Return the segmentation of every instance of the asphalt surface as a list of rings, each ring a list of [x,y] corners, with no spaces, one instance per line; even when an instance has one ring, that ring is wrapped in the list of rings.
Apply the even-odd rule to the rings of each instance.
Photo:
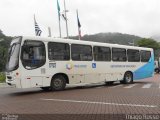
[[[44,91],[39,88],[29,89],[19,89],[7,86],[8,85],[0,85],[0,119],[5,120],[13,119],[16,120],[29,120],[33,119],[39,120],[43,119],[48,120],[48,119],[59,120],[83,120],[87,119],[92,120],[101,120],[115,119],[120,120],[127,119],[131,119],[135,120],[140,119],[148,119],[148,120],[152,119],[159,120],[160,118],[160,74],[156,74],[154,77],[137,81],[132,84],[125,85],[118,83],[111,85],[98,84],[94,84],[86,86],[69,86],[63,91]]]

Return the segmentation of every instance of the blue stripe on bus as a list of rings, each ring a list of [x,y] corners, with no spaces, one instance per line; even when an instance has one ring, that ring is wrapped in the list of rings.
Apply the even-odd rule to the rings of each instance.
[[[135,71],[133,73],[133,78],[134,80],[143,79],[148,77],[152,77],[154,72],[154,56],[152,56],[147,64],[146,64]]]

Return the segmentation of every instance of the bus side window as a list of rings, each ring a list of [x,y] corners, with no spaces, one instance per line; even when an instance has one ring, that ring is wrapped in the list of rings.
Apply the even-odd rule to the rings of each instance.
[[[112,60],[115,61],[126,61],[127,60],[126,55],[126,49],[120,48],[112,48]]]
[[[88,45],[73,44],[71,46],[71,50],[72,60],[79,61],[92,61],[92,47]]]
[[[23,66],[26,68],[32,69],[40,67],[45,64],[46,58],[45,47],[44,43],[40,41],[36,41],[26,40],[23,47],[22,48],[22,53],[21,57]]]
[[[140,60],[140,54],[139,50],[128,49],[127,52],[128,62],[139,62]]]
[[[30,60],[34,59],[34,53],[33,46],[31,46],[30,48],[29,46],[29,49],[28,53],[29,57]]]
[[[49,60],[58,60],[58,61],[62,60],[63,61],[71,59],[70,58],[70,47],[68,43],[63,43],[53,42],[49,42],[48,45],[48,56]]]
[[[98,46],[94,46],[93,51],[94,49],[94,60],[97,61],[110,61],[111,59],[111,51],[109,47]]]
[[[29,59],[29,55],[25,50],[23,53],[23,57],[21,57],[25,60],[28,60]]]

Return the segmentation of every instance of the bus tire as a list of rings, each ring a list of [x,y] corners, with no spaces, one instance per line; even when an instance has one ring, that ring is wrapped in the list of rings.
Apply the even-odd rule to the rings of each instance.
[[[124,84],[129,84],[133,83],[133,76],[131,72],[127,72],[124,74],[124,78],[123,81],[120,82]]]
[[[51,90],[56,91],[64,90],[65,86],[66,86],[66,82],[65,78],[61,75],[56,75],[56,76],[52,78],[51,85]]]
[[[124,80],[121,80],[120,83],[123,84],[124,84]]]
[[[42,90],[46,91],[50,91],[51,89],[51,87],[41,87]]]
[[[158,68],[156,68],[155,71],[157,73],[159,73],[160,72]]]

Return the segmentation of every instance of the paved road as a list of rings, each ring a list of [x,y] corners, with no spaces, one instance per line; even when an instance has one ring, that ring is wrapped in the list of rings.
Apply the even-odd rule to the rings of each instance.
[[[30,89],[18,89],[5,86],[0,86],[0,113],[2,113],[0,118],[4,119],[8,117],[13,117],[18,119],[28,119],[26,120],[35,119],[39,120],[42,119],[59,119],[63,120],[70,119],[68,120],[75,119],[73,120],[89,119],[93,120],[100,119],[118,119],[116,120],[123,119],[127,119],[135,117],[144,118],[148,119],[150,117],[157,119],[160,119],[160,75],[156,75],[152,78],[146,79],[139,81],[134,82],[134,84],[124,85],[117,83],[113,85],[97,85],[78,87],[67,87],[66,91],[50,92],[52,91],[46,92],[38,88]],[[150,114],[152,116],[146,116]]]

